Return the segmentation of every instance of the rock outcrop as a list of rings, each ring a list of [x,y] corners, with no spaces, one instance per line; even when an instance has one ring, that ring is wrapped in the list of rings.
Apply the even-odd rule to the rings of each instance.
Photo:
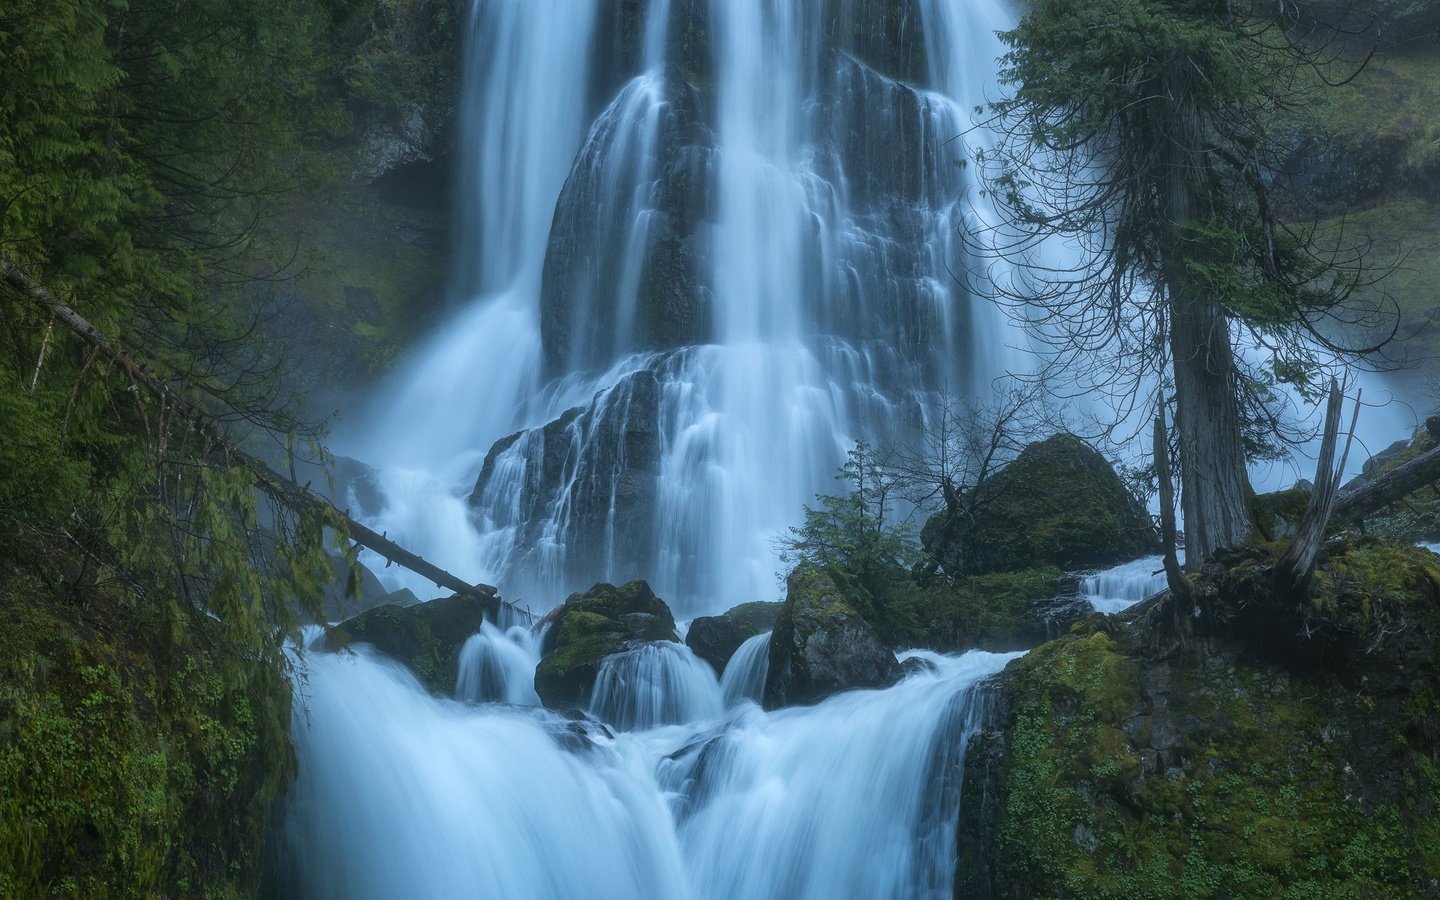
[[[763,704],[767,709],[818,702],[831,694],[853,688],[885,687],[899,680],[902,672],[892,650],[883,645],[868,622],[855,609],[827,572],[805,565],[792,573],[787,580],[787,597],[775,623],[770,646],[769,666],[763,694]]]
[[[1118,617],[1095,617],[1009,666],[995,684],[999,715],[968,749],[959,834],[956,897],[1054,896],[1428,896],[1440,875],[1434,812],[1440,802],[1440,775],[1431,762],[1440,751],[1440,559],[1424,550],[1367,539],[1331,541],[1309,597],[1288,599],[1275,594],[1269,574],[1276,555],[1261,547],[1206,566],[1192,582],[1197,596],[1181,610],[1164,596]]]
[[[722,674],[734,652],[748,639],[773,628],[784,603],[760,601],[738,605],[718,616],[698,617],[692,621],[684,641],[698,657],[710,664],[718,676]]]
[[[620,586],[599,583],[586,592],[574,594],[541,621],[548,627],[542,646],[542,658],[535,672],[535,690],[546,706],[561,709],[583,706],[588,700],[601,664],[605,657],[629,649],[639,642],[660,641],[679,642],[672,613],[644,581],[636,580]]]
[[[367,611],[334,627],[327,637],[327,646],[337,650],[357,641],[371,644],[380,651],[404,663],[432,693],[449,695],[455,688],[460,648],[469,636],[478,631],[489,603],[474,596],[459,594],[408,606],[388,604]]]
[[[1111,565],[1157,551],[1158,541],[1151,518],[1100,453],[1074,435],[1060,433],[1026,447],[1016,459],[980,484],[964,502],[973,506],[974,517],[941,513],[932,516],[920,533],[926,551],[949,573],[973,573],[1019,570],[1047,564],[1070,570]]]

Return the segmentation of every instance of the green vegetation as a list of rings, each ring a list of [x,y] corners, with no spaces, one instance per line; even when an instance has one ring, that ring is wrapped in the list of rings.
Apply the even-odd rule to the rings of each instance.
[[[254,896],[270,802],[284,789],[291,767],[288,733],[290,688],[273,660],[234,650],[226,626],[155,590],[141,592],[74,554],[47,552],[23,562],[10,554],[0,555],[0,895],[9,897],[68,896]]]
[[[1312,606],[1282,623],[1283,642],[1254,636],[1265,616],[1196,636],[1187,649],[1155,655],[1145,625],[1081,624],[1071,635],[1038,648],[1008,670],[1005,690],[1012,701],[996,851],[998,884],[1023,884],[1035,895],[1093,898],[1262,896],[1309,898],[1419,895],[1440,875],[1440,831],[1434,823],[1440,783],[1434,763],[1440,714],[1435,694],[1440,563],[1429,552],[1368,540],[1330,546]],[[1266,603],[1255,565],[1241,564],[1217,586],[1222,604],[1244,594],[1261,609]],[[1315,629],[1313,644],[1294,636],[1300,619]],[[1304,648],[1305,664],[1282,649],[1289,642]]]
[[[375,117],[399,100],[375,94],[380,45],[404,30],[394,17],[433,5],[373,2],[310,4],[279,0],[42,0],[19,0],[0,11],[0,345],[0,674],[0,896],[243,896],[253,892],[268,806],[289,774],[286,639],[318,610],[321,585],[332,578],[321,518],[263,504],[253,475],[227,456],[227,441],[270,455],[310,445],[319,435],[280,389],[273,350],[257,341],[256,293],[289,281],[320,254],[374,282],[378,316],[348,315],[364,294],[323,297],[347,328],[358,317],[377,330],[373,345],[388,346],[402,282],[421,279],[419,254],[395,253],[393,237],[354,248],[375,259],[405,257],[403,266],[340,258],[351,237],[337,229],[317,245],[296,245],[296,225],[322,232],[318,197],[359,197],[341,178],[356,167],[354,121]],[[36,287],[86,318],[145,368],[145,377],[95,351],[55,319]],[[212,418],[199,425],[151,395],[143,379],[156,378]],[[447,51],[438,47],[423,64],[455,69]]]

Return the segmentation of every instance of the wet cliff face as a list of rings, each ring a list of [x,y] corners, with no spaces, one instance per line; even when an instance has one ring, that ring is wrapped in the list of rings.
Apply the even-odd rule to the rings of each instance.
[[[1211,568],[1200,576],[1200,617],[1161,604],[1132,617],[1087,623],[1011,665],[995,686],[1003,709],[995,725],[970,748],[962,814],[957,896],[1277,896],[1291,894],[1375,896],[1418,895],[1433,891],[1440,869],[1435,813],[1440,781],[1433,759],[1440,750],[1440,564],[1428,551],[1369,542],[1334,545],[1311,598],[1299,603],[1282,603],[1269,591],[1264,550]]]

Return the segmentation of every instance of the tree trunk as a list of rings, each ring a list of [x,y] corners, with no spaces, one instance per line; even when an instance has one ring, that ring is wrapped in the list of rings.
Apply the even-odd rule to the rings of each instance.
[[[1194,221],[1205,219],[1207,204],[1195,185],[1203,175],[1204,132],[1193,110],[1187,110],[1191,70],[1183,59],[1167,89],[1173,103],[1181,109],[1173,118],[1173,130],[1163,136],[1163,189],[1166,193],[1167,221],[1158,224],[1163,230],[1163,277],[1168,306],[1170,344],[1176,396],[1175,426],[1178,443],[1187,568],[1193,570],[1206,563],[1218,549],[1244,544],[1251,532],[1250,493],[1240,432],[1235,369],[1229,324],[1218,297],[1188,270],[1187,261],[1195,252],[1186,230]]]

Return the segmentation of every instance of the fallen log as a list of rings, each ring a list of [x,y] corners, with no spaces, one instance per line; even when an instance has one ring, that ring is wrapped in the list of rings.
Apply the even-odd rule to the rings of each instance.
[[[1354,524],[1417,491],[1440,480],[1440,447],[1436,447],[1390,470],[1341,494],[1337,500],[1331,519],[1332,526]]]
[[[503,606],[532,621],[533,614],[500,598],[496,587],[481,583],[472,584],[426,560],[352,518],[321,495],[278,472],[267,463],[235,445],[214,424],[217,417],[180,395],[152,373],[145,365],[127,354],[102,334],[86,319],[8,261],[0,262],[4,282],[43,306],[52,317],[108,358],[119,364],[136,383],[144,387],[163,403],[206,433],[224,452],[226,456],[248,469],[255,477],[259,489],[292,510],[318,512],[342,524],[348,539],[448,590],[476,597],[491,604],[495,613]],[[218,398],[220,393],[206,390],[207,395]]]

